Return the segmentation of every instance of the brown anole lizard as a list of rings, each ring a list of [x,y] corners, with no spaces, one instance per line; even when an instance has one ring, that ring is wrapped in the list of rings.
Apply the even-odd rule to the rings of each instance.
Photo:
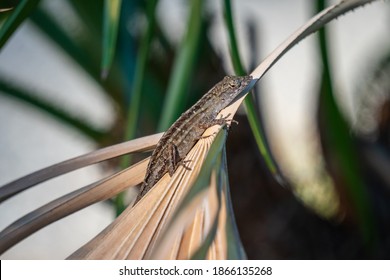
[[[252,76],[226,76],[223,80],[218,83],[212,88],[196,103],[179,117],[167,131],[163,134],[151,156],[147,169],[145,177],[135,202],[136,204],[167,172],[172,176],[178,166],[185,163],[183,160],[191,149],[200,138],[206,129],[215,125],[224,125],[228,121],[227,116],[217,119],[218,114],[234,100],[240,95],[252,80]]]

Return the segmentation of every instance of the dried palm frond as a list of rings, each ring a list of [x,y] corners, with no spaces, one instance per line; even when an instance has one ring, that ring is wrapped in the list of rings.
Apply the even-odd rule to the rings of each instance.
[[[162,133],[156,134],[144,137],[114,145],[91,152],[87,154],[70,159],[37,171],[20,178],[5,185],[0,188],[0,202],[1,202],[31,187],[50,179],[89,165],[130,153],[147,151],[153,149],[162,135]]]
[[[49,203],[33,211],[19,219],[0,232],[0,252],[3,252],[21,240],[47,225],[62,218],[86,207],[97,202],[109,199],[131,186],[135,186],[141,182],[146,170],[148,161],[144,160],[120,172],[94,183],[72,192]]]
[[[219,127],[214,127],[206,132],[205,137],[201,139],[186,157],[190,162],[188,166],[191,171],[181,165],[172,177],[167,174],[132,208],[128,207],[118,219],[95,238],[70,256],[71,259],[148,259],[152,258],[165,259],[188,259],[204,245],[206,239],[220,241],[209,244],[210,250],[207,258],[227,258],[226,243],[221,241],[229,239],[223,233],[219,233],[217,239],[209,235],[211,228],[215,233],[219,219],[224,224],[226,224],[227,211],[226,178],[218,180],[214,171],[210,181],[210,168],[219,156],[224,144],[224,137],[218,141],[219,145],[208,155],[211,144]],[[219,163],[214,170],[221,170]],[[224,200],[221,204],[222,191]],[[204,174],[199,176],[202,168]],[[224,210],[220,212],[222,203]],[[205,165],[202,164],[207,156]]]

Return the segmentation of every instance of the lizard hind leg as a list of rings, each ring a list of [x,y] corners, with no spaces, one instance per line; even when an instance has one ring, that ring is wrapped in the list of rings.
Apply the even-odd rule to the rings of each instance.
[[[191,170],[191,168],[185,165],[189,162],[191,162],[191,160],[183,160],[180,156],[178,151],[177,146],[171,143],[170,145],[169,143],[169,156],[167,164],[168,168],[168,172],[170,176],[172,176],[176,170],[178,166],[182,165],[186,170]]]

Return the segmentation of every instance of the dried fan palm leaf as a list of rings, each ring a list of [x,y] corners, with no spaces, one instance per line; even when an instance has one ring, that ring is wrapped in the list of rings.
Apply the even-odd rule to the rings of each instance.
[[[144,137],[114,145],[91,152],[87,154],[70,159],[37,171],[11,182],[5,185],[0,188],[0,202],[1,202],[33,186],[55,177],[59,176],[77,169],[109,159],[117,157],[126,154],[136,152],[144,152],[153,149],[162,135],[162,133],[156,134]]]
[[[221,170],[220,159],[220,155],[225,142],[225,137],[219,137],[214,142],[195,182],[178,207],[176,212],[172,217],[169,225],[159,240],[159,244],[151,258],[162,259],[172,258],[183,259],[187,259],[191,258],[203,243],[211,228],[215,229],[218,213],[220,209],[220,189],[216,179],[217,172]],[[168,244],[179,244],[173,248]]]
[[[49,203],[33,211],[19,219],[0,232],[0,254],[9,248],[26,237],[47,225],[62,218],[88,206],[97,202],[109,199],[131,186],[135,186],[142,182],[146,169],[149,158],[142,161],[124,170],[99,181],[72,192]]]
[[[170,179],[168,173],[132,208],[127,208],[121,216],[96,237],[69,257],[71,259],[138,259],[161,258],[183,258],[193,255],[202,243],[190,238],[194,236],[196,228],[204,232],[201,236],[207,236],[212,228],[214,233],[211,237],[210,244],[214,239],[218,217],[220,213],[220,198],[213,198],[216,187],[207,189],[213,191],[201,192],[201,194],[187,199],[187,203],[193,206],[180,211],[187,214],[179,215],[182,219],[174,215],[185,195],[197,187],[190,188],[197,179],[201,168],[204,164],[204,160],[217,133],[221,126],[215,126],[205,131],[203,136],[189,153],[185,160],[189,162],[190,171],[181,165]],[[223,258],[227,256],[226,250],[220,249],[227,247],[213,243],[209,258]],[[225,115],[236,111],[239,105],[240,99],[220,113]],[[158,241],[166,228],[175,232],[169,235],[170,239],[166,241]],[[192,230],[185,232],[184,230],[193,220],[194,215],[188,213],[196,213],[195,218],[196,222],[192,224]],[[199,208],[202,204],[202,197],[208,197],[208,203],[206,208]],[[166,225],[174,217],[178,228]],[[217,240],[221,243],[224,235],[219,235]],[[169,248],[163,249],[165,243]],[[205,218],[209,223],[204,223]],[[182,202],[186,205],[186,199]]]
[[[168,173],[133,207],[129,207],[109,226],[100,234],[69,257],[71,259],[139,259],[150,258],[158,245],[157,241],[182,199],[196,179],[199,173],[210,146],[215,136],[215,132],[221,127],[217,126],[206,131],[203,138],[195,145],[186,158],[189,162],[188,166],[191,171],[181,165],[170,179]]]
[[[240,240],[234,219],[230,198],[228,182],[225,147],[225,139],[221,137],[223,139],[216,139],[213,144],[206,159],[201,172],[198,177],[204,180],[197,180],[191,191],[196,194],[189,193],[182,203],[163,236],[159,242],[160,246],[152,258],[163,259],[245,259],[246,256]],[[179,246],[170,246],[167,244],[179,244]]]
[[[157,259],[245,259],[246,256],[240,240],[231,210],[225,167],[215,167],[211,176],[210,184],[203,190],[198,193],[196,197],[191,199],[187,207],[178,212],[173,218],[165,233],[159,242],[160,244],[152,258]],[[189,221],[193,222],[187,227]],[[217,177],[223,177],[219,181]],[[173,244],[177,246],[170,246]]]

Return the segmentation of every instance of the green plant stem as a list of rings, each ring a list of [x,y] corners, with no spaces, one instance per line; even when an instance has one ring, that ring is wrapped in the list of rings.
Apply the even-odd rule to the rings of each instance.
[[[200,34],[202,23],[202,19],[201,15],[203,2],[202,0],[191,0],[191,13],[185,37],[183,41],[178,55],[175,61],[173,70],[167,91],[167,97],[164,103],[161,119],[158,127],[158,131],[164,131],[169,127],[184,109],[184,94],[183,94],[188,86],[196,60],[196,55],[199,43]]]
[[[0,50],[10,37],[19,26],[30,14],[36,7],[41,0],[22,0],[14,9],[11,14],[10,14],[2,25],[0,31]]]
[[[249,94],[244,101],[249,123],[257,145],[260,152],[263,157],[268,168],[273,175],[280,181],[282,180],[282,177],[267,144],[266,139],[263,133],[263,128],[260,120],[257,114],[254,101],[253,96]],[[231,4],[231,0],[224,0],[224,16],[229,36],[229,42],[231,57],[233,65],[234,70],[237,75],[246,75],[246,72],[241,61],[240,54],[235,33]]]
[[[106,132],[95,129],[90,125],[86,123],[82,120],[78,118],[74,117],[68,112],[38,97],[38,95],[31,92],[27,92],[26,90],[10,84],[0,79],[0,94],[7,95],[13,98],[16,98],[35,107],[52,116],[59,120],[60,122],[70,126],[80,131],[84,135],[92,139],[97,142],[102,141],[106,134]]]
[[[105,89],[105,93],[109,94],[109,98],[111,98],[122,108],[122,101],[121,90],[120,90],[122,82],[116,77],[120,75],[110,75],[110,78],[102,83],[99,75],[98,64],[94,58],[96,56],[85,50],[90,50],[90,47],[84,45],[80,46],[80,42],[73,39],[43,10],[38,7],[31,15],[30,18],[35,25],[54,43],[65,52],[79,65],[99,84]],[[113,72],[112,68],[111,72]]]
[[[351,138],[348,125],[345,120],[338,106],[334,93],[328,54],[326,28],[320,28],[318,39],[322,63],[322,77],[320,97],[320,112],[323,118],[325,127],[323,137],[332,151],[332,155],[338,163],[338,170],[343,177],[349,198],[350,198],[357,217],[361,232],[365,240],[367,245],[372,245],[374,240],[374,221],[366,187],[363,179],[360,175],[356,148]],[[316,11],[319,12],[325,8],[325,0],[317,0]]]
[[[141,41],[139,48],[139,54],[137,57],[135,73],[133,84],[131,91],[131,97],[127,114],[127,122],[126,126],[125,139],[129,140],[134,138],[138,122],[142,90],[148,57],[150,50],[155,24],[155,10],[158,0],[152,0],[148,2],[147,12],[148,22],[147,29]],[[129,162],[129,158],[128,158],[122,162],[122,167],[127,167]]]
[[[155,11],[157,4],[158,0],[151,0],[147,2],[147,12],[148,24],[146,32],[143,37],[139,49],[139,54],[137,57],[135,75],[131,92],[131,96],[130,105],[127,112],[127,121],[125,135],[125,139],[129,140],[134,138],[138,122],[142,90],[147,62],[153,36],[153,33],[155,25]],[[115,198],[115,203],[118,215],[125,209],[124,194],[120,194]],[[121,163],[121,168],[125,168],[129,165],[131,161],[131,157],[127,155],[122,158]]]
[[[101,75],[104,80],[107,76],[112,63],[114,57],[117,38],[118,31],[118,27],[120,16],[121,6],[122,0],[104,0],[104,8],[103,31],[103,45],[101,71]]]

